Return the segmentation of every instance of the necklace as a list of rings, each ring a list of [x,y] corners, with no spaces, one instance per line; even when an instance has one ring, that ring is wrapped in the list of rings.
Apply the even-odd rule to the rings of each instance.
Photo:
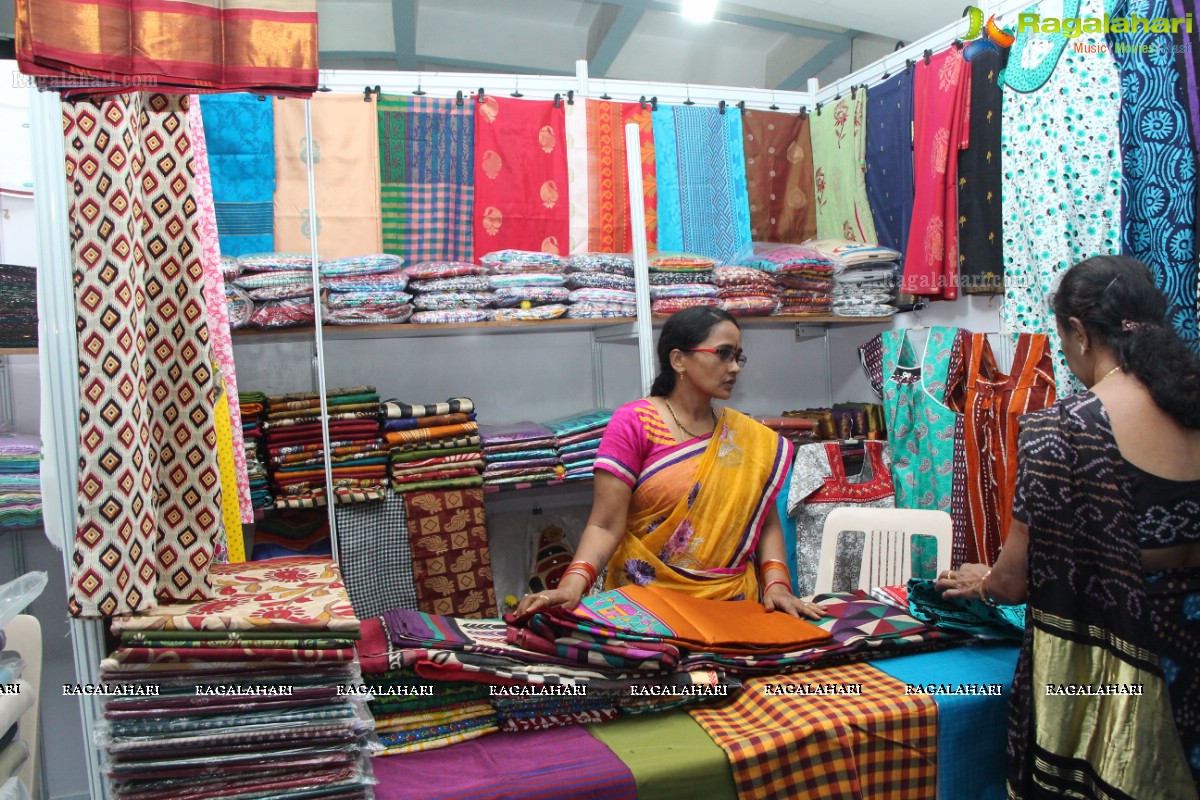
[[[1121,366],[1119,364],[1106,373],[1098,380],[1093,384],[1093,388],[1101,382],[1115,373],[1121,370]]]
[[[699,438],[705,434],[697,434],[690,431],[681,424],[669,401],[665,396],[664,401],[673,420],[682,432],[692,438]],[[710,412],[712,416],[713,423],[715,428],[717,421],[715,411],[710,405]]]

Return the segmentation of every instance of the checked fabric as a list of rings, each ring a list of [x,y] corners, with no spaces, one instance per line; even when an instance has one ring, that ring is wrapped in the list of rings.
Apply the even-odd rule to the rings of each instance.
[[[203,293],[204,275],[196,232],[187,97],[140,93],[63,104],[79,355],[80,455],[77,522],[68,608],[74,616],[108,616],[156,607],[157,599],[202,600],[212,594],[209,577],[221,499],[214,420],[215,385]]]
[[[722,706],[695,708],[688,712],[727,754],[740,798],[787,797],[816,797],[851,800],[869,797],[928,798],[936,794],[937,717],[935,701],[928,695],[905,695],[905,684],[869,665],[854,664],[797,674],[748,679],[738,699]],[[824,685],[861,686],[861,694],[786,694],[786,685]]]
[[[378,616],[392,609],[417,610],[417,596],[414,583],[410,541],[403,497],[388,490],[380,502],[336,503],[334,510],[338,536],[339,560],[346,588],[356,615],[362,620]]]
[[[498,615],[491,565],[482,489],[476,488],[405,493],[404,498],[412,552],[412,567],[420,610],[427,613],[468,618],[492,618]]]

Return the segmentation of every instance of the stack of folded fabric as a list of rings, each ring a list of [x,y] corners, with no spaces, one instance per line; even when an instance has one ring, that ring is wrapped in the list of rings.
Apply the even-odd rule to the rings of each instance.
[[[713,269],[713,282],[718,288],[719,307],[735,316],[768,316],[776,312],[780,306],[780,290],[771,274],[753,267],[733,266],[726,266]]]
[[[889,316],[897,311],[892,303],[896,297],[897,276],[901,255],[898,251],[878,245],[840,240],[819,240],[807,243],[835,262],[832,311],[836,316],[857,317]]]
[[[595,409],[549,421],[543,424],[554,434],[556,448],[564,470],[563,481],[586,479],[593,477],[593,466],[601,439],[613,412],[607,409]]]
[[[849,419],[850,435],[855,438],[873,440],[886,439],[886,425],[884,418],[883,405],[876,403],[843,402],[834,404],[832,411],[840,432],[846,424],[841,420]]]
[[[365,676],[366,685],[375,697],[368,705],[375,720],[375,731],[385,749],[374,755],[383,756],[428,750],[479,737],[499,730],[496,711],[489,701],[489,686],[471,681],[449,681],[434,683],[420,677],[410,668],[399,668],[376,675]]]
[[[360,671],[354,659],[359,628],[336,567],[329,559],[300,558],[270,562],[213,565],[211,575],[217,600],[164,605],[140,615],[115,617],[111,627],[120,644],[101,664],[101,679],[107,691],[96,733],[105,751],[104,768],[113,800],[156,798],[247,798],[357,800],[372,797],[368,739],[374,726],[364,706]]]
[[[570,293],[564,284],[562,259],[556,255],[541,252],[514,250],[502,250],[486,254],[479,259],[489,273],[489,282],[493,292],[492,306],[496,309],[492,314],[495,319],[503,321],[520,321],[554,319],[566,314]]]
[[[660,253],[651,254],[649,261],[649,278],[652,313],[669,315],[688,307],[699,306],[718,306],[718,288],[713,282],[713,270],[718,262],[705,256],[682,253]]]
[[[403,273],[408,278],[408,291],[414,295],[413,305],[416,310],[409,321],[418,324],[465,323],[492,320],[492,312],[487,309],[493,298],[486,268],[471,263],[438,261],[434,262],[421,262],[404,268]]]
[[[828,314],[832,301],[834,261],[811,247],[800,245],[755,242],[753,254],[745,264],[773,275],[779,288],[780,314]]]
[[[273,484],[277,491],[275,508],[311,508],[326,505],[327,493],[319,394],[306,392],[268,397],[265,427]],[[334,494],[338,503],[357,502],[382,499],[387,479],[387,449],[380,433],[379,415],[379,395],[373,386],[333,388],[327,392],[328,421]]]
[[[312,323],[315,315],[312,287],[312,265],[310,256],[301,254],[263,253],[240,256],[238,260],[240,273],[234,280],[234,285],[246,292],[255,305],[249,321],[252,326],[265,329]]]
[[[403,259],[394,255],[381,254],[322,261],[320,267],[322,294],[322,320],[334,324],[348,325],[367,324],[393,324],[406,322],[413,314],[412,295],[405,292],[408,280],[402,271]]]
[[[561,478],[564,470],[560,465],[555,436],[550,429],[536,422],[523,421],[515,423],[502,425],[484,425],[480,427],[480,434],[486,466],[484,473],[484,485],[492,487],[515,487],[538,483],[556,481]]]
[[[39,475],[41,452],[39,438],[34,435],[0,435],[0,529],[29,527],[40,525],[42,520],[42,506]]]
[[[255,527],[253,552],[251,560],[256,561],[279,558],[293,558],[299,556],[331,556],[330,530],[327,512],[323,509],[309,508],[285,509],[264,517]]]
[[[631,258],[625,254],[587,253],[570,256],[565,265],[566,278],[565,285],[571,292],[567,316],[571,318],[586,319],[631,317],[636,316],[636,297],[634,292],[633,263]]]
[[[13,348],[38,347],[37,321],[36,269],[32,267],[9,265],[0,265],[0,347]]]
[[[239,391],[238,397],[241,414],[250,492],[253,509],[260,509],[274,506],[274,499],[270,491],[267,467],[267,449],[264,439],[263,421],[265,414],[267,398],[262,392]]]
[[[224,289],[227,314],[231,331],[242,328],[249,324],[255,310],[255,304],[246,291],[231,283],[226,283]]]
[[[473,400],[466,397],[456,397],[441,403],[418,405],[389,400],[381,404],[382,429],[389,451],[392,489],[403,492],[460,487],[479,487],[483,481],[481,474],[484,465]]]
[[[803,444],[815,441],[816,422],[811,419],[799,417],[779,416],[756,416],[757,420],[785,438],[796,444]]]

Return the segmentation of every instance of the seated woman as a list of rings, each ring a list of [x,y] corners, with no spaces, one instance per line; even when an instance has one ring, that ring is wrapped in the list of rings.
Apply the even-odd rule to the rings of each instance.
[[[1080,262],[1067,271],[1051,302],[1069,368],[1089,390],[1021,419],[1013,526],[994,568],[969,563],[942,576],[936,585],[949,597],[979,598],[988,603],[1028,603],[1027,628],[1013,686],[1008,733],[1009,797],[1196,797],[1200,782],[1200,362],[1169,325],[1166,302],[1145,265],[1127,257],[1103,256]]]
[[[661,586],[709,599],[755,599],[769,610],[819,619],[822,608],[793,596],[785,560],[784,540],[775,504],[792,459],[792,445],[768,428],[731,408],[713,408],[713,399],[728,399],[747,360],[741,348],[741,332],[734,316],[712,307],[695,307],[678,312],[666,321],[656,349],[660,368],[649,397],[619,407],[607,427],[596,458],[593,507],[574,561],[555,589],[521,598],[518,615],[555,606],[573,608],[594,582],[602,565],[608,564],[606,589],[632,584]]]

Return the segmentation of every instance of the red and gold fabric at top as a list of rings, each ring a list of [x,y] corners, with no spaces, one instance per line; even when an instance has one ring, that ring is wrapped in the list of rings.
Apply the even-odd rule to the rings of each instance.
[[[86,76],[121,87],[153,87],[166,91],[218,91],[255,90],[303,95],[311,94],[317,88],[317,12],[315,0],[240,0],[236,3],[202,0],[16,0],[17,59],[22,73],[47,78],[49,84],[95,94],[97,86],[64,81],[68,76]]]
[[[568,252],[569,234],[568,176],[564,109],[553,102],[502,98],[486,95],[475,113],[475,173],[474,248],[476,260],[488,253],[504,249],[535,251],[564,255]]]

